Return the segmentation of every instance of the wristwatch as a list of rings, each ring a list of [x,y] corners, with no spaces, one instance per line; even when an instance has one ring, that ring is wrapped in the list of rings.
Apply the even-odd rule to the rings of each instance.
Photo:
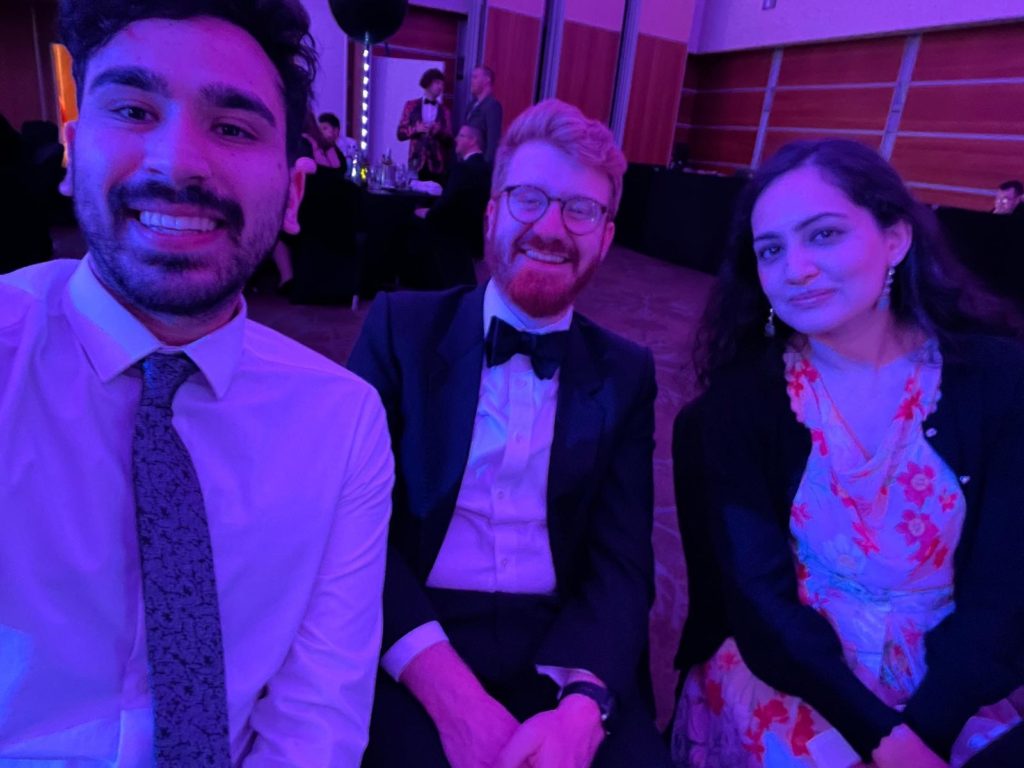
[[[559,697],[559,701],[572,694],[579,694],[590,698],[598,705],[602,726],[606,734],[610,734],[610,730],[616,711],[616,704],[614,695],[605,687],[588,681],[571,682],[564,686]]]

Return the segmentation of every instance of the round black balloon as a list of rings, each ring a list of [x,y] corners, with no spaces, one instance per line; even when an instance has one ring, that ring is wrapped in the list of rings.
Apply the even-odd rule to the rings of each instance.
[[[336,20],[343,31],[356,41],[363,42],[368,34],[371,43],[379,43],[393,35],[400,27],[407,10],[407,0],[330,0],[330,7]]]

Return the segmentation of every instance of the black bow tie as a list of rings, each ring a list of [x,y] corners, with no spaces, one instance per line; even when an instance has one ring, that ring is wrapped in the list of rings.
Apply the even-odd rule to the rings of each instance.
[[[424,103],[427,104],[435,105],[435,107],[438,103],[439,102],[435,99],[424,99]]]
[[[565,355],[568,338],[568,331],[562,331],[543,334],[535,334],[518,330],[496,317],[492,317],[486,339],[486,360],[488,367],[504,364],[516,353],[527,355],[530,359],[533,370],[540,379],[551,379],[558,369]]]

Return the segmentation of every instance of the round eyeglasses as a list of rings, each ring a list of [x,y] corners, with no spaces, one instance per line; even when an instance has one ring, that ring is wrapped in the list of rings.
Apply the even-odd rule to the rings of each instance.
[[[529,185],[515,185],[504,188],[502,192],[507,195],[507,203],[509,212],[516,221],[525,224],[533,224],[543,217],[552,201],[560,204],[562,222],[568,232],[577,235],[585,235],[594,231],[607,213],[608,207],[588,197],[578,196],[567,198],[554,197],[537,187]]]

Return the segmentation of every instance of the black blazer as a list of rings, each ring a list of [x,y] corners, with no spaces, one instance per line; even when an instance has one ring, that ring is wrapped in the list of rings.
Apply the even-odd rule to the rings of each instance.
[[[484,213],[490,196],[491,168],[482,155],[478,153],[456,163],[451,169],[448,181],[440,197],[429,210],[426,217],[430,234],[438,239],[437,245],[444,246],[450,238],[468,253],[479,259],[483,252]]]
[[[503,108],[492,93],[478,102],[471,102],[467,108],[466,118],[464,123],[480,130],[483,140],[482,148],[484,157],[489,164],[493,164],[502,133]]]
[[[903,720],[935,751],[948,760],[952,744],[968,718],[982,706],[999,700],[1024,683],[1021,661],[1024,646],[1024,487],[1019,478],[1024,465],[1024,353],[1014,342],[974,336],[952,347],[944,344],[940,403],[924,424],[925,436],[960,479],[967,512],[954,559],[954,612],[925,636],[928,672],[902,713],[888,707],[861,683],[845,664],[838,639],[827,619],[799,601],[788,530],[790,507],[812,447],[808,431],[793,416],[786,391],[780,350],[738,363],[714,379],[698,418],[711,533],[720,570],[716,577],[704,577],[709,585],[719,579],[727,607],[728,627],[750,669],[769,685],[805,700],[842,733],[866,761],[879,740]]]
[[[537,653],[536,664],[589,669],[617,693],[636,690],[639,662],[647,647],[648,613],[653,596],[652,516],[653,512],[653,407],[656,391],[651,352],[609,333],[576,314],[571,325],[567,355],[561,370],[547,493],[548,525],[560,610]],[[396,461],[396,480],[384,598],[384,649],[419,625],[437,618],[424,587],[451,521],[470,447],[483,363],[483,287],[432,293],[377,294],[348,366],[378,389],[386,408]]]

